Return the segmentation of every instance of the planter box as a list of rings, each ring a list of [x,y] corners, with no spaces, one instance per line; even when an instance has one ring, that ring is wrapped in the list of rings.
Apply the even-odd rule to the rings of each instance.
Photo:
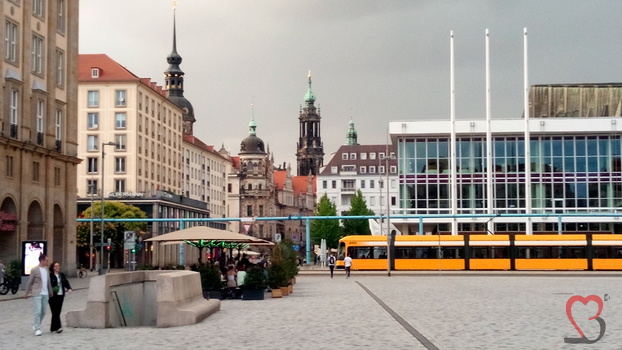
[[[280,287],[280,291],[281,290],[283,296],[285,296],[289,295],[289,287]]]
[[[206,290],[208,291],[203,291],[203,295],[205,299],[214,299],[221,300],[223,296],[223,294],[222,290]]]
[[[264,300],[264,295],[265,293],[263,289],[245,289],[244,291],[243,289],[242,299],[245,300]]]
[[[281,298],[283,296],[280,288],[273,288],[271,292],[272,299],[273,298]]]
[[[288,287],[288,293],[291,294],[293,293],[293,286],[291,283]]]

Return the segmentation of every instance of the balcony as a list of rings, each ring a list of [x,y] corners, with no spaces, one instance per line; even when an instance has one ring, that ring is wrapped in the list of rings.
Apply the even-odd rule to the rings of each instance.
[[[354,187],[343,187],[342,189],[341,187],[341,192],[344,193],[354,193],[356,192],[356,188]]]

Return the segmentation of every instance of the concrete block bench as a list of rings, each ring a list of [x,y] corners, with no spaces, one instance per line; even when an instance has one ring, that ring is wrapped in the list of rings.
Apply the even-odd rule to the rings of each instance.
[[[220,309],[220,300],[207,300],[203,298],[199,273],[190,271],[136,271],[102,275],[91,278],[86,309],[81,311],[72,311],[67,313],[66,322],[68,327],[89,328],[103,328],[148,326],[167,327],[181,326],[194,324],[199,322]]]

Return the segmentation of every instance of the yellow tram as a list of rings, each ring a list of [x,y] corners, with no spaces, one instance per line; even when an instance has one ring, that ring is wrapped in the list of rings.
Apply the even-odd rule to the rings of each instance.
[[[570,270],[622,270],[622,235],[612,234],[588,234],[539,235],[418,235],[396,236],[391,249],[391,254],[387,254],[387,237],[366,235],[344,237],[339,242],[337,268],[343,268],[343,260],[347,253],[352,259],[352,270],[386,270],[388,266],[387,255],[390,255],[395,270]]]

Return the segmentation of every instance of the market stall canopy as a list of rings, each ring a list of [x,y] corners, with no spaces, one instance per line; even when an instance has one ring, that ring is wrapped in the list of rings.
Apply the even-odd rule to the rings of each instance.
[[[237,243],[245,243],[251,245],[273,245],[273,243],[259,238],[224,230],[217,229],[206,226],[195,226],[193,227],[160,235],[148,239],[145,241],[158,242],[168,242],[164,244],[174,244],[204,241],[215,241]]]

